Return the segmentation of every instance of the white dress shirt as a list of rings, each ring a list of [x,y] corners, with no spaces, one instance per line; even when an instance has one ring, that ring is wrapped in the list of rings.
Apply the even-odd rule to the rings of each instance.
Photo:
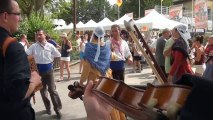
[[[33,55],[35,60],[36,64],[47,64],[52,63],[55,57],[60,57],[61,55],[59,51],[51,44],[46,41],[44,44],[42,44],[39,42],[37,42],[31,45],[27,51],[26,50],[27,55]]]
[[[121,51],[119,51],[115,50],[114,52],[116,55],[116,59],[110,61],[121,61],[121,60],[125,61],[127,57],[128,58],[130,56],[132,56],[128,45],[126,41],[122,39],[121,42],[122,40],[121,45]],[[107,46],[108,45],[111,45],[112,44],[111,40],[110,40],[106,41]],[[121,53],[122,50],[123,53]]]

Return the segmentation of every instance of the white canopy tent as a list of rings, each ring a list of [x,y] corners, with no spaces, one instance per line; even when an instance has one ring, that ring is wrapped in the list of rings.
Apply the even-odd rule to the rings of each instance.
[[[124,24],[124,20],[129,21],[131,18],[132,20],[132,18],[125,14],[124,16],[123,16],[119,19],[113,22],[113,24],[117,24],[118,25],[122,28],[125,28]]]
[[[63,29],[69,30],[73,29],[73,23],[68,24],[70,25],[65,26],[65,28]]]
[[[84,29],[85,24],[83,22],[79,21],[76,25],[76,30],[81,31]]]
[[[96,26],[101,26],[106,30],[110,30],[111,29],[111,25],[114,23],[107,18],[105,18],[96,24],[98,25]]]
[[[144,17],[140,19],[135,22],[137,26],[141,27],[139,28],[146,26],[148,30],[153,29],[164,29],[166,28],[171,29],[178,25],[182,24],[185,25],[185,24],[175,21],[169,19],[160,14],[155,10],[152,10],[149,14]]]
[[[84,30],[93,30],[97,27],[97,23],[91,19],[91,20],[88,21],[88,22],[84,24],[83,29]]]
[[[53,19],[53,24],[56,26],[66,26],[66,22],[62,19]]]

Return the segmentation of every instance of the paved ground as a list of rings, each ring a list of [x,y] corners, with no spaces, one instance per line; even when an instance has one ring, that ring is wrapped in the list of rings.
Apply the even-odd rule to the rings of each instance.
[[[67,86],[75,81],[78,81],[80,77],[80,74],[78,73],[79,69],[79,64],[74,64],[76,65],[71,66],[71,81],[68,81],[56,82],[57,90],[59,92],[60,98],[61,98],[63,107],[61,112],[63,116],[62,116],[61,120],[86,120],[86,115],[84,107],[82,101],[79,99],[73,100],[68,97],[68,91]],[[130,85],[142,85],[153,81],[154,77],[151,72],[151,69],[147,66],[146,65],[141,73],[131,73],[132,69],[130,66],[127,66],[126,68],[125,83],[129,84]],[[36,99],[36,103],[32,105],[35,110],[36,114],[36,120],[57,120],[55,113],[52,107],[52,115],[49,115],[45,114],[45,110],[44,105],[41,99],[40,93],[38,91],[35,95]],[[53,74],[55,74],[55,79],[56,81],[59,77],[59,72],[57,71]],[[66,73],[65,76],[63,77],[66,77]]]

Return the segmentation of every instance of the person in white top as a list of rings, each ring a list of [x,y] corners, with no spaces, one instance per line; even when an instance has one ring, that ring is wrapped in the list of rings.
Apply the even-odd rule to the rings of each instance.
[[[77,35],[76,33],[76,40],[77,44],[77,48],[80,52],[80,48],[81,38],[79,32]]]
[[[27,50],[30,45],[27,39],[27,36],[24,34],[23,33],[20,37],[20,41],[19,44],[20,42],[23,46],[25,51]]]
[[[88,34],[84,34],[83,38],[81,39],[80,46],[80,60],[79,69],[79,73],[81,73],[83,68],[83,64],[84,56],[85,46],[88,40]]]
[[[48,95],[47,90],[50,94],[50,95],[54,108],[55,111],[58,118],[62,118],[60,117],[62,116],[60,111],[62,108],[62,106],[60,98],[57,91],[56,90],[56,86],[54,81],[53,68],[53,64],[52,64],[55,57],[60,57],[61,55],[59,51],[50,43],[46,41],[46,36],[44,30],[40,29],[36,32],[36,43],[32,44],[26,52],[29,55],[33,55],[35,59],[39,73],[42,78],[42,81],[43,87],[40,91],[45,107],[47,111],[47,114],[51,114],[51,103],[49,99],[48,100]]]
[[[127,59],[127,61],[128,64],[132,64],[133,62],[132,55],[131,53],[128,45],[127,42],[120,37],[120,30],[121,32],[120,26],[115,24],[111,26],[111,30],[112,38],[106,42],[106,44],[110,44],[111,46],[112,55],[111,56],[110,68],[112,69],[112,74],[114,79],[120,80],[124,81],[124,76],[125,68],[124,64]]]

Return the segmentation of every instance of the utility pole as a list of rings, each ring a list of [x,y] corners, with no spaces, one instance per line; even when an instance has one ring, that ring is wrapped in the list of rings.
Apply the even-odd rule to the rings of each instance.
[[[73,33],[75,33],[76,29],[76,0],[73,0],[73,10],[74,8],[73,12],[74,16],[73,14]]]
[[[193,27],[192,22],[193,24],[194,11],[194,0],[192,0],[192,10],[191,23],[191,29],[193,33]]]
[[[161,0],[161,15],[162,13],[162,4],[163,0]]]
[[[120,18],[120,14],[119,7],[118,5],[118,20]]]
[[[140,0],[139,1],[139,18],[137,19],[140,19]]]

